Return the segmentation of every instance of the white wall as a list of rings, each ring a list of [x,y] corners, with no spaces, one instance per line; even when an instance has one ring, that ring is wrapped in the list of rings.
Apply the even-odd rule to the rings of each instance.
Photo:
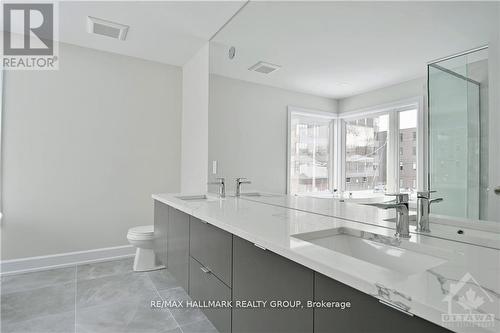
[[[252,189],[263,191],[282,193],[286,192],[287,105],[326,111],[336,112],[337,104],[335,100],[290,91],[210,74],[209,132],[209,168],[210,178],[216,177],[211,172],[211,161],[218,160],[218,177],[227,177],[229,191],[234,191],[234,177],[246,177],[252,181],[252,185],[244,185],[245,192]],[[216,191],[216,187],[212,187],[208,190]]]
[[[208,158],[208,102],[209,80],[208,76],[209,66],[209,44],[207,43],[198,53],[183,66],[183,88],[182,99],[183,103],[182,122],[182,133],[181,186],[182,192],[206,192],[207,186],[207,175],[206,162]]]
[[[427,94],[426,89],[426,78],[422,77],[422,78],[415,79],[361,94],[345,98],[339,100],[339,113],[349,112],[398,101],[407,99],[419,96],[423,96]]]
[[[152,224],[153,219],[151,194],[157,192],[173,192],[179,190],[179,179],[181,107],[181,68],[64,44],[60,44],[60,69],[56,71],[8,71],[5,76],[3,151],[3,214],[1,242],[2,260],[84,250],[128,244],[126,237],[127,229],[133,226]]]

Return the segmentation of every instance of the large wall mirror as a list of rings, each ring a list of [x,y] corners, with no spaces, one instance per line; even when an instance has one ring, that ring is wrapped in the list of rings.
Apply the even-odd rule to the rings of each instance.
[[[410,207],[414,208],[418,191],[432,189],[445,200],[432,208],[435,215],[470,221],[500,221],[500,195],[494,191],[500,186],[499,88],[500,48],[498,39],[499,3],[493,2],[249,2],[210,42],[209,151],[209,177],[245,177],[253,181],[247,188],[267,192],[333,198],[341,197],[355,202],[388,200],[384,195],[389,192],[404,192],[410,195]]]

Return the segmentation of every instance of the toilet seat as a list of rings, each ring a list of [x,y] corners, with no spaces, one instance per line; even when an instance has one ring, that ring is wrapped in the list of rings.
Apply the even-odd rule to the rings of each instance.
[[[154,238],[154,227],[153,225],[149,225],[147,226],[142,226],[134,227],[129,229],[127,234],[127,238],[133,240],[150,240]]]

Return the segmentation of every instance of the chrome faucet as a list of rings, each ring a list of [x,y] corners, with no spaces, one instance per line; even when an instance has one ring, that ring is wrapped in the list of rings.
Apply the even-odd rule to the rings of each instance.
[[[417,194],[417,221],[416,219],[417,227],[416,231],[425,232],[430,232],[430,226],[429,228],[430,220],[429,222],[430,204],[443,201],[443,198],[430,199],[431,193],[435,193],[437,191],[418,191]]]
[[[225,178],[221,177],[220,178],[216,178],[217,182],[210,182],[207,184],[214,185],[219,185],[219,197],[221,198],[225,198],[226,194],[225,187]]]
[[[239,197],[241,193],[241,184],[251,184],[251,181],[250,181],[245,178],[236,178],[236,194],[235,192],[236,197]]]
[[[396,209],[397,214],[396,217],[396,230],[395,237],[400,238],[410,238],[409,227],[409,198],[408,194],[385,194],[388,196],[394,196],[397,198],[395,200],[390,202],[384,203],[375,203],[369,205],[384,209]]]

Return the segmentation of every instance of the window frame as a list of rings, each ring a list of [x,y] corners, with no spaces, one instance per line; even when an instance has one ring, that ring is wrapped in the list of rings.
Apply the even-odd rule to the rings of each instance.
[[[428,183],[426,175],[427,174],[426,145],[424,132],[427,130],[427,113],[424,107],[424,97],[421,96],[386,104],[349,112],[345,114],[340,114],[337,122],[342,140],[337,140],[336,145],[337,149],[340,153],[340,163],[337,168],[339,172],[337,186],[338,190],[346,191],[346,151],[345,147],[346,133],[346,121],[350,121],[370,117],[374,117],[382,115],[389,115],[388,145],[387,160],[387,193],[399,193],[400,189],[399,161],[400,143],[399,114],[402,112],[417,109],[416,148],[417,171],[416,176],[417,190],[423,190],[427,189]]]
[[[400,137],[399,122],[399,112],[417,109],[416,152],[416,162],[417,166],[416,179],[417,190],[428,190],[428,178],[427,139],[425,135],[428,127],[428,118],[426,105],[424,101],[424,96],[418,96],[403,100],[343,113],[334,113],[293,106],[287,106],[287,128],[286,193],[291,195],[290,188],[291,131],[291,121],[293,113],[305,116],[326,118],[331,120],[330,137],[330,149],[329,178],[330,193],[334,190],[345,191],[346,187],[346,121],[387,114],[389,118],[388,149],[387,156],[387,193],[399,193],[400,189],[399,164]],[[310,195],[319,194],[325,192],[308,192],[304,193],[292,193],[298,195]]]
[[[333,192],[337,180],[335,178],[335,166],[338,165],[338,159],[336,155],[336,149],[335,144],[337,135],[336,130],[338,115],[334,113],[323,111],[293,106],[287,106],[287,147],[286,176],[286,193],[296,195],[305,195],[325,193],[326,192],[305,192],[291,193],[290,171],[291,163],[291,133],[292,117],[295,115],[326,120],[329,122],[330,129],[329,148],[329,162],[328,166],[329,188],[329,192]]]

